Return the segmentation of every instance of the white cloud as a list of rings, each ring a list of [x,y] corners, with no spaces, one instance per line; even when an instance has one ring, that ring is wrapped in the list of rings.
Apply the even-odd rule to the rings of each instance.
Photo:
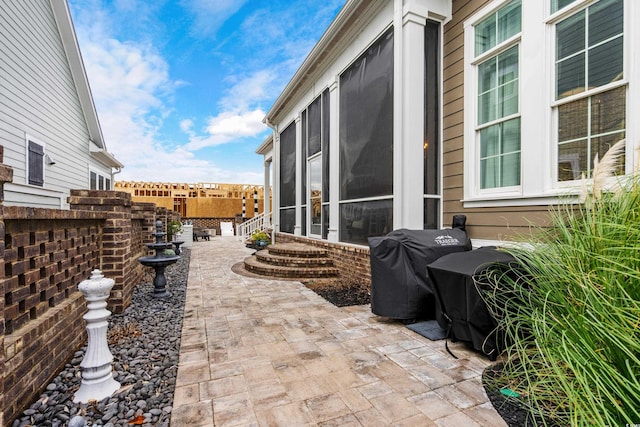
[[[220,27],[242,7],[248,0],[183,0],[179,3],[192,14],[196,18],[193,24],[192,33],[194,36],[203,37],[214,36]]]
[[[241,110],[245,111],[249,109],[249,105],[257,105],[270,100],[273,95],[270,90],[278,76],[274,73],[274,66],[267,69],[258,70],[247,76],[229,76],[226,81],[233,85],[227,90],[227,94],[220,100],[220,106],[225,109],[233,111],[237,110]]]
[[[188,133],[192,132],[192,128],[194,124],[192,120],[190,119],[185,119],[181,121],[180,121],[179,125],[181,130],[186,133]]]
[[[214,117],[209,118],[205,136],[197,136],[191,133],[191,141],[184,147],[188,150],[198,150],[206,147],[215,146],[231,142],[247,137],[254,137],[269,129],[261,122],[265,115],[264,111],[258,109],[252,111],[235,113],[231,112],[224,112]]]
[[[225,135],[231,137],[253,136],[265,130],[265,125],[261,122],[266,114],[261,110],[256,110],[238,114],[225,112],[216,117],[210,118],[207,130],[211,135]]]

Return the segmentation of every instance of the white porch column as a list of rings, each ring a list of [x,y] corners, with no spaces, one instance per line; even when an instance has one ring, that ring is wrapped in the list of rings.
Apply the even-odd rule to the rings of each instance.
[[[281,169],[280,160],[280,143],[279,134],[276,127],[273,134],[273,169],[274,173],[273,198],[273,216],[272,220],[274,232],[279,232],[280,220],[280,167]]]
[[[272,160],[268,160],[264,162],[264,188],[263,195],[264,199],[263,206],[263,212],[265,215],[265,226],[269,227],[270,225],[269,221],[268,214],[272,211],[270,203],[270,194],[271,166]]]
[[[329,225],[327,237],[327,241],[335,242],[339,242],[339,180],[340,176],[339,169],[339,112],[338,85],[337,81],[339,75],[329,88],[330,94],[330,136],[329,159]]]
[[[301,207],[303,199],[302,190],[302,162],[307,160],[302,158],[302,129],[301,116],[297,115],[295,119],[296,132],[295,151],[296,164],[295,179],[295,190],[296,194],[295,203],[296,203],[295,210],[295,218],[294,235],[300,236],[302,229],[302,207]]]
[[[423,183],[424,168],[423,153],[425,117],[424,106],[425,51],[424,46],[426,16],[404,7],[401,0],[395,0],[395,23],[394,43],[397,48],[394,55],[394,221],[394,229],[402,228],[423,229],[423,196],[424,192]],[[416,3],[409,3],[411,7]]]

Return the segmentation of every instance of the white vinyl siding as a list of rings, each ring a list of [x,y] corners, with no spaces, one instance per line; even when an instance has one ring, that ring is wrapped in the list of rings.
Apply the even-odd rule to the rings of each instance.
[[[44,164],[46,181],[42,190],[51,193],[44,196],[33,194],[34,205],[38,205],[42,197],[42,206],[50,206],[50,196],[64,201],[71,188],[88,188],[88,166],[91,162],[88,149],[89,134],[67,58],[49,0],[3,0],[0,5],[0,91],[4,95],[0,100],[0,144],[4,146],[4,163],[14,168],[14,181],[5,188],[5,204],[25,204],[25,190],[15,188],[21,185],[27,185],[25,139],[26,134],[46,143],[46,153],[56,160],[56,165]],[[103,172],[109,175],[111,170]],[[16,190],[15,199],[12,194]]]

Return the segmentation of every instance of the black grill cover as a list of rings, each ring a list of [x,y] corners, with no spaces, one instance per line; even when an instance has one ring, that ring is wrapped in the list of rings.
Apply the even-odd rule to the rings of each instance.
[[[443,329],[451,328],[451,338],[459,340],[470,341],[475,349],[483,352],[493,358],[497,355],[497,344],[495,334],[497,323],[489,312],[475,285],[474,278],[490,266],[501,264],[505,266],[515,265],[516,261],[510,254],[498,250],[494,247],[484,247],[462,254],[452,254],[444,256],[429,265],[428,272],[438,296],[436,307],[436,319]]]
[[[426,269],[427,265],[444,255],[456,252],[471,250],[471,243],[465,231],[455,228],[443,230],[417,230],[401,229],[395,230],[385,236],[369,238],[371,273],[371,309],[374,314],[400,320],[435,319],[435,296],[433,286],[427,276]]]

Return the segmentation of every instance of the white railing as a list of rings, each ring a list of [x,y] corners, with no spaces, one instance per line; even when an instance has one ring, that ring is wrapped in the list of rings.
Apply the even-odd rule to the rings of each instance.
[[[237,226],[237,235],[238,239],[243,240],[247,239],[256,231],[260,231],[265,230],[271,227],[271,213],[266,213],[268,214],[263,213]]]

